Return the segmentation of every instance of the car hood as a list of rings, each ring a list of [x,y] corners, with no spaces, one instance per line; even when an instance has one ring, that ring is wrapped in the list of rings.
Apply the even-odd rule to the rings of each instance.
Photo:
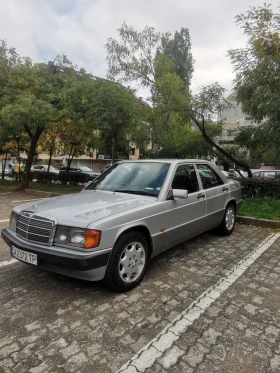
[[[62,224],[80,227],[85,227],[92,222],[96,221],[121,212],[155,202],[157,198],[138,195],[100,191],[84,190],[83,192],[53,198],[40,200],[19,206],[14,210],[21,211],[29,211],[44,215],[57,220],[58,224]]]

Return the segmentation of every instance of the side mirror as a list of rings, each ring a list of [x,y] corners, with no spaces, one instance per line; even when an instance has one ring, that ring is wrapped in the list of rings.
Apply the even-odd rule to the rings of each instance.
[[[173,198],[176,199],[187,199],[188,197],[188,191],[186,190],[177,189],[173,189]]]

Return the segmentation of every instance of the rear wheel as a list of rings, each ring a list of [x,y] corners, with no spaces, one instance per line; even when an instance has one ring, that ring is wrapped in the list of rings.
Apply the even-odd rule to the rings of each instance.
[[[236,220],[235,218],[236,212],[235,207],[233,203],[229,203],[226,208],[223,220],[222,221],[218,228],[219,233],[225,236],[227,236],[231,234],[233,232]]]
[[[138,285],[144,276],[147,266],[149,255],[148,245],[143,235],[136,231],[130,231],[132,232],[125,233],[117,240],[110,257],[105,276],[105,283],[111,288],[118,291],[126,291],[131,289]]]

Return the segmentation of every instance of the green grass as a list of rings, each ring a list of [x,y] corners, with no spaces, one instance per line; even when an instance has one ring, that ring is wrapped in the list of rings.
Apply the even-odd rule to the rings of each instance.
[[[44,192],[48,192],[52,193],[63,194],[73,193],[81,191],[84,187],[85,186],[69,185],[52,184],[38,183],[34,183],[30,182],[29,184],[29,188],[28,189],[36,190]],[[0,180],[0,190],[4,190],[6,188],[12,188],[17,189],[20,187],[20,183],[18,181],[6,180]]]
[[[258,218],[272,220],[280,220],[280,200],[269,198],[250,198],[245,200],[244,200],[243,204],[238,212],[239,217],[240,216],[254,217]]]

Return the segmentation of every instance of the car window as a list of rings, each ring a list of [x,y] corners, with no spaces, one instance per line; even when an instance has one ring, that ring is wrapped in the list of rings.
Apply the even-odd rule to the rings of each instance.
[[[253,177],[259,177],[260,176],[260,172],[255,172],[257,173],[253,173]]]
[[[223,180],[219,177],[217,173],[209,166],[205,164],[197,164],[198,173],[199,173],[203,186],[204,189],[207,189],[215,187],[224,184]]]
[[[266,173],[265,171],[263,177],[266,178],[275,178],[275,172],[271,171],[267,171]]]
[[[189,194],[193,193],[199,190],[198,182],[195,170],[194,165],[188,164],[184,165],[181,165],[177,167],[172,184],[172,189],[180,189],[187,190]]]

